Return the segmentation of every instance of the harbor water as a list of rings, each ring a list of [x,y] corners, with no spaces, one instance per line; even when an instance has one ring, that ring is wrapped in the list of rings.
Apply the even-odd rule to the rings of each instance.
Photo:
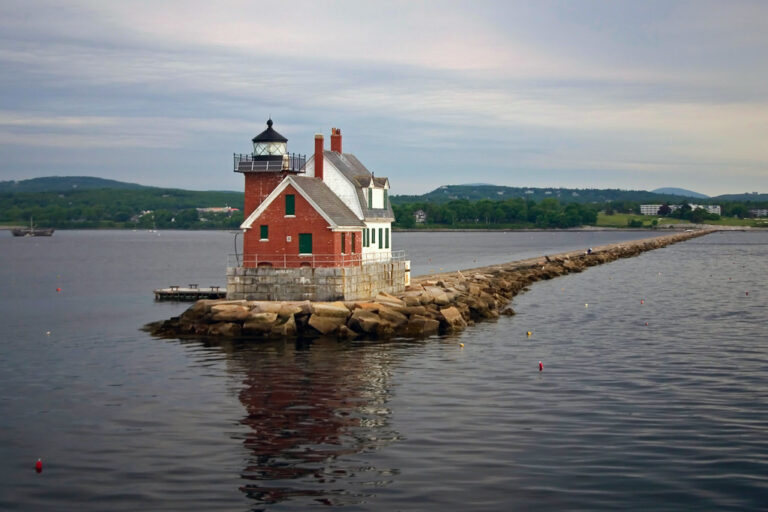
[[[222,232],[57,231],[52,238],[19,238],[0,232],[0,304],[4,321],[0,353],[0,510],[303,510],[332,506],[353,510],[764,510],[768,499],[768,232],[720,232],[533,285],[511,303],[517,314],[472,326],[460,335],[381,342],[342,342],[332,339],[256,343],[154,339],[139,329],[143,324],[180,314],[189,304],[153,302],[152,289],[173,285],[223,285],[227,253],[233,252],[233,234]],[[409,254],[414,274],[457,270],[651,236],[652,232],[394,233],[393,246]],[[35,473],[36,459],[42,459],[43,472]]]

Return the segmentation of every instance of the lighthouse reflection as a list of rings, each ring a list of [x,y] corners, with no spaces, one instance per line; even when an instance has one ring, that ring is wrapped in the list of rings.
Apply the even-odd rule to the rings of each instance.
[[[398,434],[389,427],[390,411],[387,407],[392,350],[386,345],[344,345],[335,340],[316,340],[306,345],[283,342],[240,351],[234,357],[246,377],[238,397],[248,413],[241,422],[251,429],[243,440],[248,452],[247,465],[241,475],[247,482],[240,489],[250,497],[263,503],[308,499],[331,505],[359,502],[377,486],[386,485],[394,471],[384,468],[374,468],[364,461],[364,453],[374,451],[398,439]]]

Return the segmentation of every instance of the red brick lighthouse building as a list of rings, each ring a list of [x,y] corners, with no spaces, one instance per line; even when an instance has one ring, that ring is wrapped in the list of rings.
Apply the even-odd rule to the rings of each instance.
[[[330,151],[325,150],[323,135],[315,135],[315,151],[311,157],[287,153],[287,140],[273,128],[273,121],[269,119],[265,130],[252,139],[253,154],[234,154],[234,170],[245,175],[245,191],[243,251],[237,259],[237,267],[228,267],[228,297],[267,300],[321,300],[366,298],[380,291],[397,292],[405,287],[405,264],[401,255],[391,251],[391,222],[395,219],[388,199],[389,179],[375,176],[353,155],[342,152],[341,130],[332,128]]]

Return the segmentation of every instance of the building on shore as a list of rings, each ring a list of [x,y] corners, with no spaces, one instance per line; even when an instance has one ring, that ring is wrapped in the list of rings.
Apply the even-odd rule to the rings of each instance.
[[[644,204],[639,206],[641,215],[647,215],[651,216],[658,215],[659,209],[664,205],[658,204]],[[711,214],[721,215],[721,205],[708,205],[690,204],[691,210],[702,209]],[[681,208],[683,205],[667,205],[670,209],[673,212]]]
[[[768,217],[768,209],[750,209],[748,212],[751,217]]]
[[[228,298],[244,298],[256,300],[352,300],[370,297],[381,291],[392,293],[403,290],[408,273],[402,252],[392,251],[391,226],[394,216],[389,200],[389,180],[385,177],[376,177],[352,154],[343,152],[341,130],[332,128],[330,150],[324,149],[324,135],[316,134],[314,141],[314,154],[310,157],[287,153],[287,139],[274,130],[271,118],[265,131],[253,138],[253,154],[234,154],[234,171],[245,175],[245,192],[243,250],[228,267]]]

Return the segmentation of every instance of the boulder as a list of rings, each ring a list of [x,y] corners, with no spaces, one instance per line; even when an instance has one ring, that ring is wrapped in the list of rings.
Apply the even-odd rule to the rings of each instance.
[[[450,303],[449,296],[443,289],[436,286],[429,286],[425,288],[426,294],[430,296],[432,300],[430,301],[440,306],[445,306]]]
[[[269,312],[251,312],[243,325],[243,331],[249,333],[265,333],[270,332],[277,321],[277,313]]]
[[[403,297],[403,301],[406,307],[412,307],[419,306],[421,303],[418,297],[418,295],[415,296],[411,295],[406,295]]]
[[[448,332],[458,332],[464,330],[467,325],[459,310],[455,307],[447,307],[440,310],[442,322]]]
[[[371,334],[376,333],[378,325],[383,321],[378,314],[369,310],[361,309],[356,309],[353,313],[348,323],[349,327],[359,332]]]
[[[294,314],[289,315],[283,323],[275,323],[271,330],[271,334],[275,336],[286,337],[291,337],[297,335],[297,328]]]
[[[342,318],[342,323],[350,314],[349,309],[341,302],[325,303],[320,302],[311,304],[312,312],[312,316],[335,317]]]
[[[373,302],[359,302],[355,303],[355,308],[357,308],[373,312],[378,312],[378,311],[381,306],[381,304]]]
[[[345,323],[347,317],[337,316],[331,316],[312,314],[309,319],[309,325],[321,334],[326,335],[335,332],[339,327]]]
[[[400,307],[406,307],[404,301],[390,294],[383,292],[379,292],[374,300],[375,302],[389,306]]]
[[[283,304],[277,312],[278,316],[282,318],[293,317],[294,315],[303,313],[303,309],[301,306],[293,304]]]
[[[232,304],[218,304],[211,306],[211,317],[213,322],[238,322],[242,323],[250,314],[250,310],[247,306]]]
[[[249,301],[248,304],[254,312],[259,313],[279,313],[284,304],[280,302],[268,301]]]
[[[378,313],[380,318],[392,324],[396,328],[404,324],[408,321],[408,317],[402,313],[395,310],[386,306],[382,306]]]
[[[242,329],[240,324],[232,322],[220,322],[208,326],[207,333],[209,336],[228,337],[237,337],[241,335]]]
[[[342,339],[351,340],[357,338],[359,334],[345,325],[341,325],[338,331],[337,336]]]
[[[406,307],[399,311],[405,315],[410,316],[415,314],[420,315],[425,315],[427,310],[425,306],[417,305],[416,306]]]
[[[437,334],[439,331],[440,322],[433,319],[418,315],[414,315],[409,320],[405,327],[404,332],[407,336],[418,337],[425,337],[433,334]]]

